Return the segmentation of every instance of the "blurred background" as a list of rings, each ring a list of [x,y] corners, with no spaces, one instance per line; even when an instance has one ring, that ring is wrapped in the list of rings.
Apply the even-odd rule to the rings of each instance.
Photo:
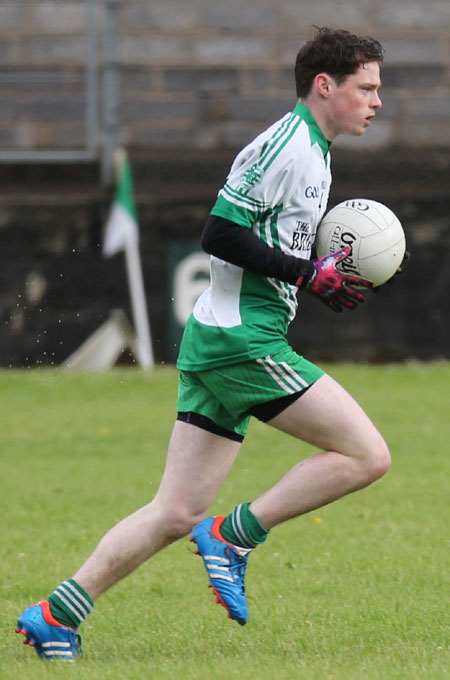
[[[304,0],[257,0],[253,2],[208,0],[0,0],[0,367],[59,366],[119,308],[132,321],[127,275],[123,252],[106,259],[102,253],[103,233],[115,190],[114,151],[125,147],[131,163],[140,235],[140,250],[155,362],[174,362],[182,328],[194,300],[207,283],[207,258],[200,252],[199,235],[236,152],[266,126],[292,109],[295,103],[293,67],[297,50],[317,25],[339,27],[378,38],[386,49],[381,95],[384,106],[364,138],[340,137],[333,145],[333,187],[329,206],[347,198],[372,198],[391,206],[404,225],[411,257],[405,273],[354,314],[335,315],[312,299],[301,300],[302,309],[290,330],[290,341],[296,350],[314,360],[393,361],[450,357],[450,3],[446,0],[321,0],[320,4]],[[121,361],[133,360],[124,350]]]

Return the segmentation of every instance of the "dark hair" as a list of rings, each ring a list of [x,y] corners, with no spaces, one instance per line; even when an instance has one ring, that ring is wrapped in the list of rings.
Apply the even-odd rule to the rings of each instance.
[[[356,72],[361,64],[374,61],[383,62],[384,50],[378,41],[370,37],[362,37],[345,30],[337,30],[329,28],[318,28],[313,38],[304,44],[297,54],[295,69],[295,77],[297,96],[302,97],[309,95],[315,76],[322,72],[329,74],[339,85],[347,76]]]

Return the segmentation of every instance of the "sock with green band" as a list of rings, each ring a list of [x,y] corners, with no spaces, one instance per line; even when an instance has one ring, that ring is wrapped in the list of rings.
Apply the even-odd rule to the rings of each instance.
[[[231,513],[225,519],[220,528],[220,532],[224,539],[230,543],[245,548],[253,548],[266,540],[269,531],[264,528],[256,517],[249,508],[250,502],[237,505]]]
[[[92,600],[86,592],[72,579],[68,579],[59,585],[57,589],[49,596],[50,610],[53,617],[60,623],[75,629],[82,623],[93,610],[94,604]]]

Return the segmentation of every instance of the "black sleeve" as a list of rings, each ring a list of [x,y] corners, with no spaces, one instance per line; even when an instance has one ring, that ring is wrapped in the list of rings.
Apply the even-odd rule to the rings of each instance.
[[[295,285],[300,276],[304,276],[306,281],[315,270],[311,261],[286,254],[279,250],[268,246],[249,229],[219,216],[210,215],[205,225],[201,239],[202,248],[208,253],[233,264],[263,276],[274,277]]]

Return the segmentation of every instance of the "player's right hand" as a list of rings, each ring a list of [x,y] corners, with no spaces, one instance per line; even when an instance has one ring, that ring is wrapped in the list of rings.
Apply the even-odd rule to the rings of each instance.
[[[351,252],[351,247],[347,246],[339,252],[322,257],[313,262],[314,271],[311,277],[305,282],[303,277],[297,282],[304,290],[317,297],[335,312],[341,312],[344,307],[348,309],[355,309],[358,304],[366,301],[365,295],[352,286],[370,288],[374,287],[371,281],[352,275],[344,274],[337,270],[336,265],[347,257]]]
[[[405,266],[407,262],[410,258],[410,252],[406,250],[401,264],[400,265],[394,275],[383,284],[373,287],[372,289],[374,293],[378,293],[382,287],[393,284],[397,276],[398,276],[404,272]]]

